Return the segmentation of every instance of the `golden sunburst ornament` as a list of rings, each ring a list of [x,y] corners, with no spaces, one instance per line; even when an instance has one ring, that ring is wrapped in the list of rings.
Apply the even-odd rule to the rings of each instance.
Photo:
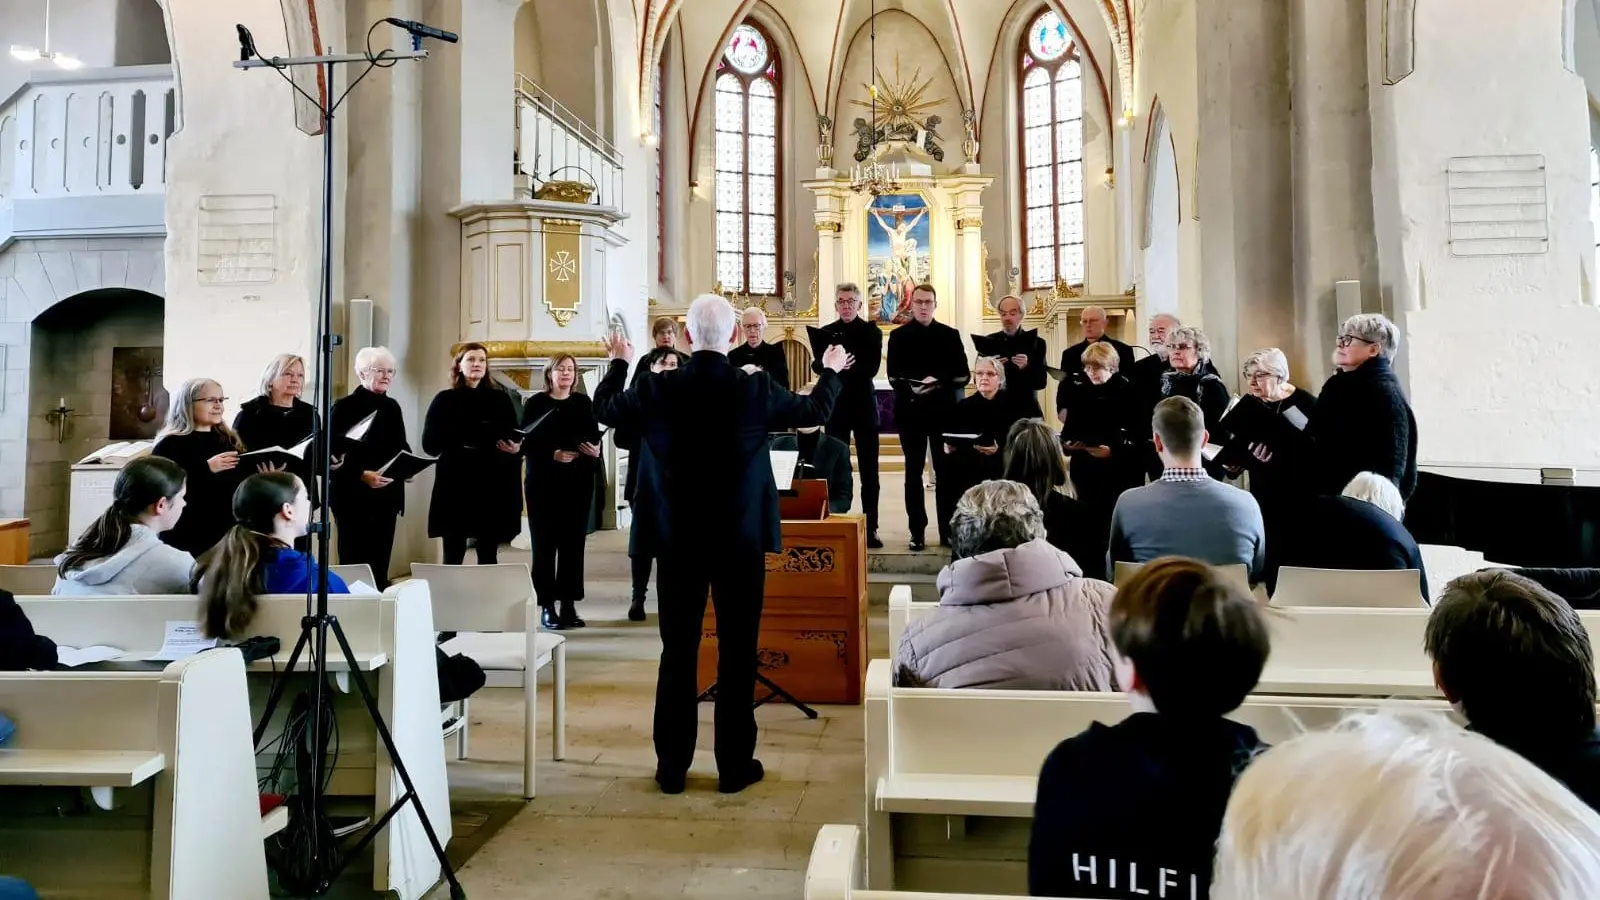
[[[902,77],[899,57],[897,53],[894,69],[895,78],[893,82],[887,81],[882,72],[875,69],[877,84],[864,84],[870,99],[850,101],[856,106],[874,111],[874,129],[882,129],[891,136],[898,132],[908,130],[913,132],[922,126],[927,114],[935,107],[945,102],[943,97],[927,98],[927,94],[934,77],[922,78],[920,66],[915,69],[908,80]]]

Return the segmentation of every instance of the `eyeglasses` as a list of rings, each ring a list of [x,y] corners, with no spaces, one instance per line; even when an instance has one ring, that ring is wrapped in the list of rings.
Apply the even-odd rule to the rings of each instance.
[[[1191,343],[1180,343],[1168,345],[1168,349],[1172,351],[1190,351],[1195,350],[1195,345]]]
[[[374,376],[388,376],[392,377],[396,374],[396,370],[391,368],[369,368],[364,371],[368,374]]]
[[[1337,339],[1337,346],[1341,348],[1348,348],[1352,342],[1357,341],[1370,345],[1377,342],[1370,340],[1351,334],[1342,334]]]
[[[228,398],[224,397],[208,398],[196,397],[193,402],[197,404],[204,404],[221,405],[225,403]]]
[[[1247,374],[1247,380],[1251,382],[1263,382],[1272,380],[1276,377],[1271,373],[1263,371],[1256,371],[1251,373]]]

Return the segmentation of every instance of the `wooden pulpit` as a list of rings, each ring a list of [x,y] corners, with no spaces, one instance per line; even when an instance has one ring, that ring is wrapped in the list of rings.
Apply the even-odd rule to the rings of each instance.
[[[763,613],[758,643],[758,671],[806,703],[860,705],[867,659],[867,565],[865,521],[860,515],[829,515],[826,480],[795,479],[792,490],[780,495],[782,551],[767,554]],[[701,691],[715,682],[717,650],[715,613],[708,603],[698,661],[698,678]]]

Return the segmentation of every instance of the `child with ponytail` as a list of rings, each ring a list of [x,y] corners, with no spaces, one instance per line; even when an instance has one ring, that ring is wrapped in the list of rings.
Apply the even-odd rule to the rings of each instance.
[[[160,535],[175,527],[186,506],[185,470],[177,463],[163,457],[149,456],[130,461],[116,476],[110,508],[79,535],[70,548],[55,559],[58,575],[52,595],[113,595],[190,593],[195,561],[190,554],[161,542]]]

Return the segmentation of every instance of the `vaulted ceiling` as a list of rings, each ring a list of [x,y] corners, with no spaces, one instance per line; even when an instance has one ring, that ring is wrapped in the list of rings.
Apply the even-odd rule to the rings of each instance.
[[[817,109],[835,110],[846,51],[876,11],[898,10],[913,16],[926,26],[944,53],[963,108],[982,111],[999,37],[1009,23],[1047,4],[1071,20],[1092,44],[1103,38],[1112,50],[1111,59],[1100,59],[1106,81],[1115,83],[1125,109],[1133,96],[1133,32],[1128,0],[849,0],[633,0],[636,11],[642,7],[640,109],[648,109],[667,36],[674,25],[681,29],[685,71],[691,75],[691,90],[697,90],[700,74],[709,71],[734,27],[759,3],[788,29],[800,56],[800,63]]]

